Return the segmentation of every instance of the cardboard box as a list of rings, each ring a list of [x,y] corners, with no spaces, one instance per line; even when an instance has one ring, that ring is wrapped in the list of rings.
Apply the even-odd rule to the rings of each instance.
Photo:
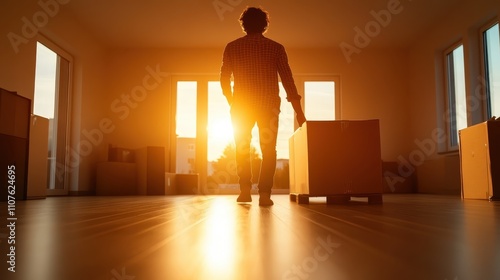
[[[176,175],[177,174],[173,173],[166,172],[164,177],[165,179],[165,192],[164,190],[165,195],[173,195],[177,194],[176,185]]]
[[[190,195],[197,194],[199,193],[198,189],[199,185],[199,174],[195,173],[193,174],[176,174],[176,188],[177,194],[186,195]]]
[[[460,159],[461,181],[461,188],[462,198],[469,199],[479,199],[500,200],[500,121],[487,121],[461,130],[459,131],[460,143]]]
[[[290,141],[290,193],[303,194],[314,196],[323,196],[343,194],[382,194],[382,167],[379,122],[378,120],[365,120],[363,121],[308,121],[291,136]]]
[[[135,162],[134,153],[132,150],[118,147],[114,147],[110,145],[109,144],[108,151],[108,161],[111,162],[124,162],[133,163]]]
[[[137,166],[137,179],[138,195],[165,195],[165,148],[160,146],[148,146],[134,151],[135,159]]]
[[[96,195],[101,196],[105,196],[109,195],[113,196],[126,195],[137,195],[137,186],[136,165],[135,163],[115,162],[101,162],[97,164],[96,185]]]

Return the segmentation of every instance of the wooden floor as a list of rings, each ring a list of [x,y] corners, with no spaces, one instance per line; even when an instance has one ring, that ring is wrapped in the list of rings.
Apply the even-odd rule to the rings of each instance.
[[[234,196],[102,197],[69,197],[17,202],[15,238],[16,273],[8,273],[5,258],[8,253],[6,226],[0,232],[2,264],[0,279],[75,280],[217,279],[336,279],[433,279],[437,280],[480,279],[500,279],[500,203],[474,200],[463,201],[458,197],[422,195],[384,195],[384,205],[369,205],[363,201],[353,201],[345,205],[328,205],[320,198],[312,198],[309,206],[290,202],[288,195],[273,195],[275,205],[267,208],[258,206],[258,195],[252,204],[236,204]],[[7,224],[4,209],[0,220]],[[1,207],[6,210],[7,204],[2,202]]]

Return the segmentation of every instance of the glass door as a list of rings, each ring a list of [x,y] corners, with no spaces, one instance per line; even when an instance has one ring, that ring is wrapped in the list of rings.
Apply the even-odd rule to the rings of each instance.
[[[207,161],[207,193],[230,193],[235,192],[238,188],[238,178],[236,172],[236,167],[233,132],[233,129],[230,116],[230,107],[225,97],[222,93],[219,81],[208,81],[208,103],[207,144],[208,148]]]
[[[176,130],[176,168],[175,173],[182,174],[191,174],[196,173],[196,159],[197,113],[197,81],[177,81]]]
[[[70,93],[71,67],[71,57],[54,45],[45,40],[37,42],[35,85],[34,104],[33,110],[35,115],[47,118],[49,120],[48,147],[47,164],[48,162],[47,179],[47,183],[48,195],[65,195],[69,192],[67,186],[69,166],[67,165],[69,140],[68,136]]]
[[[175,154],[174,159],[175,169],[170,171],[179,174],[198,174],[199,182],[197,192],[221,194],[226,193],[234,194],[239,193],[238,177],[236,172],[235,151],[230,112],[230,108],[222,92],[217,74],[203,76],[174,77],[173,81],[175,96],[175,142]],[[298,80],[297,86],[302,92],[306,105],[305,112],[309,119],[333,120],[340,119],[340,101],[338,80],[323,77],[317,78],[306,77]],[[296,128],[295,114],[290,103],[286,101],[286,92],[280,82],[281,109],[278,132],[277,147],[277,164],[273,192],[277,193],[281,191],[285,193],[289,192],[289,140]],[[251,148],[254,186],[258,183],[261,159],[258,130],[256,125],[252,132]]]

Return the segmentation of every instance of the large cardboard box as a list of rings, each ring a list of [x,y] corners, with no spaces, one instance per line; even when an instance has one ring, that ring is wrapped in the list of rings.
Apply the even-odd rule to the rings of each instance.
[[[101,162],[97,164],[96,181],[96,195],[101,196],[110,196],[133,195],[137,195],[137,168],[135,163],[117,162]]]
[[[469,199],[479,199],[500,200],[500,121],[487,121],[461,130],[459,131],[460,143],[460,161],[462,198]]]
[[[160,146],[149,146],[135,150],[134,155],[137,166],[137,179],[138,195],[165,195],[165,148]]]
[[[308,121],[290,137],[290,193],[318,196],[323,196],[345,194],[353,195],[360,194],[382,194],[382,167],[379,122],[378,120],[361,120],[359,121]]]

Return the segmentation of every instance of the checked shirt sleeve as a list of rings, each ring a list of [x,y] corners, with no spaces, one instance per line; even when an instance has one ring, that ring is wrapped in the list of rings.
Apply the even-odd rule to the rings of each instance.
[[[226,96],[232,96],[231,83],[231,77],[233,70],[233,63],[232,58],[229,51],[229,44],[225,49],[223,54],[223,58],[220,75],[220,82],[223,93]]]
[[[282,83],[287,95],[286,99],[290,102],[293,100],[300,100],[301,96],[298,93],[293,77],[291,69],[288,62],[288,58],[285,50],[282,45],[279,52],[278,63],[278,67],[277,67]]]

